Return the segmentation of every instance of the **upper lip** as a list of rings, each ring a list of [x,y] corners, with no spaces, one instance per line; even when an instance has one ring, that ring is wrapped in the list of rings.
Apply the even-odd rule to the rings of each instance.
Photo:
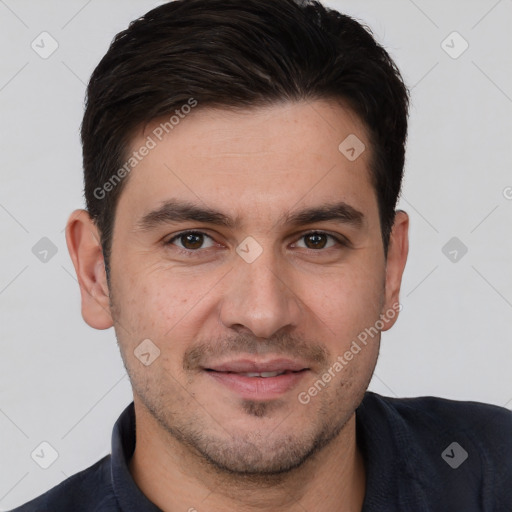
[[[206,370],[211,370],[219,372],[248,373],[256,373],[282,371],[300,371],[305,369],[309,369],[307,365],[301,362],[283,358],[261,361],[247,359],[243,359],[233,360],[205,367]]]

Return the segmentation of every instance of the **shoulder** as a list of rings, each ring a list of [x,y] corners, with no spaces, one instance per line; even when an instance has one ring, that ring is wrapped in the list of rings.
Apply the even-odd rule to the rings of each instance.
[[[435,432],[457,433],[465,437],[477,438],[482,442],[489,441],[489,447],[503,441],[502,448],[507,447],[512,451],[512,411],[500,406],[471,401],[459,401],[429,396],[413,398],[391,398],[368,392],[365,397],[363,404],[371,410],[378,410],[390,419],[406,422],[411,428],[419,433],[428,432]]]
[[[474,500],[486,505],[493,510],[512,510],[512,411],[503,407],[472,401],[459,401],[429,396],[413,398],[393,398],[367,392],[362,403],[362,420],[371,425],[371,432],[377,433],[380,425],[384,425],[383,431],[391,438],[395,452],[403,452],[413,478],[421,478],[418,474],[425,475],[422,486],[426,488],[433,483],[444,490],[439,495],[456,495],[459,500],[463,497],[468,501],[467,510],[474,510],[468,505]]]
[[[10,512],[54,512],[58,510],[72,510],[76,512],[95,511],[100,512],[119,512],[119,508],[111,484],[111,456],[109,454],[88,468],[70,477],[40,496],[17,508]]]

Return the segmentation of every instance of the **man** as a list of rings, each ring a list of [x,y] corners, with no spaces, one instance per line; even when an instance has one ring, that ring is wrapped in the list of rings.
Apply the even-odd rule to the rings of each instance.
[[[391,399],[366,391],[378,357],[380,333],[391,328],[398,317],[400,284],[408,252],[408,215],[395,210],[404,166],[408,97],[401,76],[385,50],[355,20],[306,0],[179,0],[154,9],[118,35],[90,79],[82,133],[87,210],[74,211],[67,225],[67,243],[79,279],[84,321],[99,330],[114,326],[123,360],[133,386],[134,400],[115,424],[111,455],[17,510],[22,511],[367,511],[512,511],[512,413],[495,406],[433,398]]]

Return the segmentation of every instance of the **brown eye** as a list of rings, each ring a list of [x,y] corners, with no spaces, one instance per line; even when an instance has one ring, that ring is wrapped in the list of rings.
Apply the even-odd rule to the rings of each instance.
[[[336,245],[345,245],[343,241],[327,233],[319,232],[311,232],[302,236],[297,243],[304,241],[304,246],[299,245],[299,247],[303,247],[309,249],[316,250],[327,249],[332,247]]]
[[[196,251],[202,248],[212,247],[214,243],[210,243],[207,247],[203,247],[208,238],[208,240],[212,241],[211,237],[201,232],[193,231],[178,234],[168,241],[167,244],[172,245],[176,245],[180,248],[185,249],[191,251]]]
[[[324,248],[327,242],[326,241],[327,236],[325,234],[317,233],[310,233],[312,234],[305,235],[304,238],[307,247],[313,249],[320,249]]]
[[[180,236],[180,239],[184,248],[189,249],[198,249],[202,246],[204,237],[200,234],[191,233]]]

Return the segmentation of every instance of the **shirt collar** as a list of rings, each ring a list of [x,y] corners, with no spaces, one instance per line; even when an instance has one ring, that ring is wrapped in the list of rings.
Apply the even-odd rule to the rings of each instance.
[[[112,438],[111,476],[113,489],[117,500],[123,512],[162,512],[159,508],[150,501],[146,497],[138,487],[131,476],[129,469],[129,462],[134,452],[136,439],[135,434],[135,416],[134,405],[133,402],[127,406],[118,419],[113,429]]]
[[[366,473],[366,493],[362,512],[390,512],[396,510],[397,503],[406,509],[418,512],[428,511],[428,489],[435,490],[439,477],[433,466],[425,461],[425,454],[418,448],[418,442],[405,418],[398,412],[393,399],[367,391],[362,402],[356,411],[356,434],[357,444],[364,458]]]

